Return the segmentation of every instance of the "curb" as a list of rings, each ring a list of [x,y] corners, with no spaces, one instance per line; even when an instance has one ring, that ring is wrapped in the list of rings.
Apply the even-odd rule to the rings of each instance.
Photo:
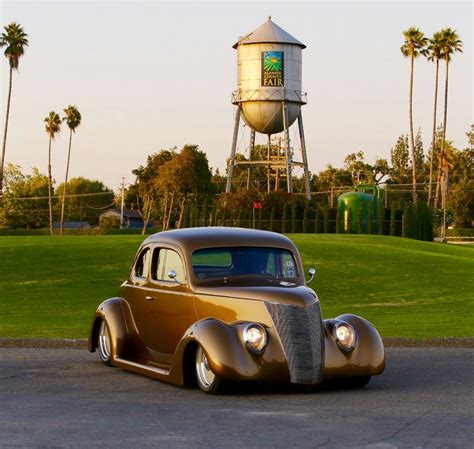
[[[423,348],[434,348],[438,347],[447,348],[474,348],[474,337],[454,337],[444,338],[422,339],[398,338],[392,337],[383,339],[385,347]],[[12,348],[16,347],[29,348],[43,348],[56,349],[65,348],[86,350],[88,341],[85,339],[28,339],[6,338],[0,338],[0,348]]]

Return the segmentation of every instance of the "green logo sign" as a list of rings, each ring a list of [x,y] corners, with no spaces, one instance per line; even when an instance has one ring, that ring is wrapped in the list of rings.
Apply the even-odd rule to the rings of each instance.
[[[284,86],[284,53],[277,51],[266,51],[262,53],[262,70],[261,85],[267,87],[277,87]]]

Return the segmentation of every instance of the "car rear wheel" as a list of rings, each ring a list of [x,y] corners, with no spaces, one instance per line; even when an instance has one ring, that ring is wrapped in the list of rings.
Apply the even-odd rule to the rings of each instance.
[[[105,320],[102,320],[100,325],[98,339],[98,351],[101,361],[106,365],[110,366],[112,357],[111,352],[111,341],[108,326]]]
[[[222,391],[223,382],[218,375],[217,375],[210,369],[207,357],[201,345],[199,345],[196,352],[195,368],[196,374],[196,378],[198,385],[203,392],[210,394],[217,394]]]

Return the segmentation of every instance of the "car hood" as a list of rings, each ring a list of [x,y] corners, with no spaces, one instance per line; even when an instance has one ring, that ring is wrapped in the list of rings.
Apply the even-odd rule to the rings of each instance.
[[[197,287],[195,293],[199,295],[207,295],[212,296],[227,297],[235,299],[253,300],[278,303],[282,304],[302,307],[306,307],[312,304],[318,300],[317,296],[313,290],[305,286],[294,286],[290,287],[276,286],[265,286],[217,287],[206,287]]]

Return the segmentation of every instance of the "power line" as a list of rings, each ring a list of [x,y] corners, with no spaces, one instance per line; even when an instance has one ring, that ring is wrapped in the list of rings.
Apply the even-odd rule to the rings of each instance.
[[[98,193],[94,193],[74,194],[66,195],[66,198],[85,197],[91,196],[110,195],[115,195],[115,193],[113,192],[96,192]],[[5,198],[7,198],[15,200],[34,200],[49,199],[49,197],[47,196],[25,197],[9,197],[8,195],[4,195]],[[60,198],[63,196],[57,195],[53,195],[52,198]]]
[[[112,206],[117,204],[116,201],[114,201],[110,204],[105,206],[96,207],[90,206],[86,204],[84,204],[85,207],[94,210],[98,210],[96,211],[107,209],[111,207]]]

